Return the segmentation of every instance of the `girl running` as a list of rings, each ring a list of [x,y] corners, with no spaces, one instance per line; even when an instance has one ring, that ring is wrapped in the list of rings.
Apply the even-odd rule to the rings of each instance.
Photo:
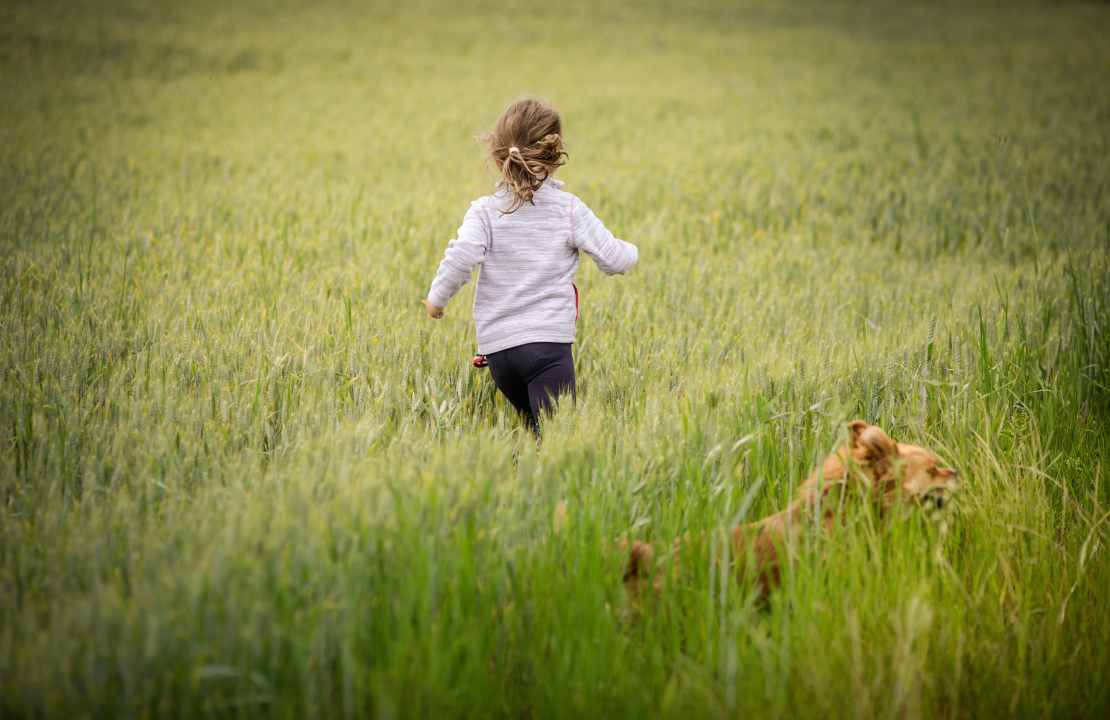
[[[549,104],[529,98],[508,106],[487,138],[491,158],[502,172],[496,193],[473,201],[456,236],[448,246],[424,303],[430,317],[440,319],[448,302],[469,279],[474,267],[481,265],[473,302],[479,353],[485,356],[496,385],[536,434],[542,417],[559,395],[575,393],[575,377],[571,347],[576,335],[577,290],[573,283],[579,262],[579,251],[588,253],[603,272],[616,275],[630,270],[638,259],[637,247],[614,237],[584,203],[551,176],[566,161],[559,113]]]

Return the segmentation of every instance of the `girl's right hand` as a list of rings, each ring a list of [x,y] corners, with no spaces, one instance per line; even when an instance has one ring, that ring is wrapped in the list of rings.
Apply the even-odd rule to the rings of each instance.
[[[444,308],[431,304],[427,299],[423,299],[422,302],[429,316],[434,319],[439,319],[443,317],[444,313]]]

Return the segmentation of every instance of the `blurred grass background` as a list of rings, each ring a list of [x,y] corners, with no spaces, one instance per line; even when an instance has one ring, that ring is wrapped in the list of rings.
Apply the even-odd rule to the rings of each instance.
[[[1110,411],[1109,136],[1110,7],[1091,3],[569,3],[511,8],[499,3],[111,3],[8,2],[0,10],[0,493],[0,714],[13,717],[262,716],[1101,716],[1110,704],[1110,563],[1106,561]],[[476,137],[519,95],[545,96],[563,111],[570,161],[559,176],[642,255],[634,273],[614,281],[583,265],[576,410],[559,414],[537,449],[469,357],[474,348],[468,287],[433,324],[418,303],[467,204],[495,182]],[[864,517],[793,564],[767,612],[722,573],[720,543],[691,562],[691,575],[649,609],[631,607],[620,584],[619,536],[667,541],[685,531],[714,531],[778,508],[855,416],[938,451],[966,477],[958,512],[941,528],[909,514],[880,531]]]

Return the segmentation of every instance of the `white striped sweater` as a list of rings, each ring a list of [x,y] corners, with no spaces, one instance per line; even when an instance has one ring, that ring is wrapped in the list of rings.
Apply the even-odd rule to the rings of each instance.
[[[430,303],[443,308],[468,280],[474,268],[480,265],[473,308],[479,353],[488,354],[531,342],[573,343],[576,329],[576,301],[573,281],[579,264],[578,251],[587,252],[603,272],[614,275],[628,271],[638,260],[638,247],[615,237],[579,198],[561,189],[562,183],[550,178],[536,191],[532,203],[524,203],[516,212],[504,214],[512,198],[505,190],[473,201],[454,240],[449,243],[427,297]]]

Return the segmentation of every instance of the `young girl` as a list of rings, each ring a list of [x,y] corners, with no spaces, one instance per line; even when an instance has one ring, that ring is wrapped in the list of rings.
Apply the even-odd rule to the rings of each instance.
[[[509,105],[488,137],[491,157],[502,173],[495,193],[472,202],[457,235],[448,247],[424,303],[431,318],[442,318],[444,307],[468,280],[473,269],[481,264],[474,303],[478,351],[486,357],[494,382],[534,431],[538,432],[540,417],[559,395],[576,391],[571,345],[576,337],[577,290],[573,283],[581,250],[590,255],[601,270],[608,274],[626,273],[638,260],[638,250],[634,245],[615,238],[580,199],[565,190],[551,175],[565,162],[560,117],[554,108],[538,100],[526,99]]]

